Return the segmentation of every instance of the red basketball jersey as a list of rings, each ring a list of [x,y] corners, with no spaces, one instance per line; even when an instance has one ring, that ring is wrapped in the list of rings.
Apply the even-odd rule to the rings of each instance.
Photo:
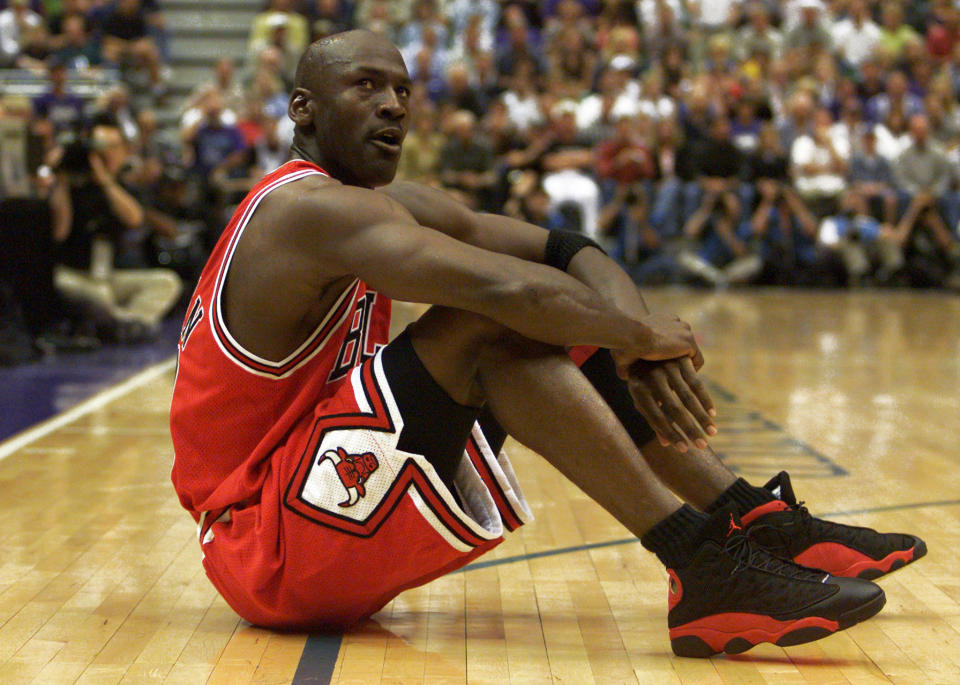
[[[277,362],[265,360],[244,349],[232,336],[223,318],[222,291],[235,249],[260,201],[275,188],[308,176],[328,174],[310,162],[295,159],[266,176],[245,196],[214,249],[200,277],[183,324],[178,347],[178,366],[170,416],[175,458],[172,479],[182,504],[198,519],[200,512],[219,510],[236,503],[259,498],[270,455],[299,420],[311,413],[319,401],[331,396],[348,377],[351,370],[388,343],[391,302],[358,279],[347,287],[312,334],[285,359]],[[284,298],[284,292],[278,288],[276,298]]]

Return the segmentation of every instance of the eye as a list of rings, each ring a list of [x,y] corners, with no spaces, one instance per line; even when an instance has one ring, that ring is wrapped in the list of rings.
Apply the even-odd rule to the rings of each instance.
[[[406,98],[410,96],[410,89],[405,86],[401,86],[396,89],[396,93],[401,97]]]
[[[362,78],[357,81],[357,85],[362,89],[369,90],[373,89],[374,85],[373,80],[369,78]]]

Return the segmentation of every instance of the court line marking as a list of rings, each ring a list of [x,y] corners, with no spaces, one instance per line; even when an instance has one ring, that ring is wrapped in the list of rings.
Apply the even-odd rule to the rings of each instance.
[[[176,363],[176,356],[172,357],[149,367],[120,383],[105,389],[76,405],[0,443],[0,461],[54,431],[65,426],[90,413],[105,406],[173,369]]]
[[[342,642],[343,634],[310,635],[304,648],[296,674],[291,685],[326,685],[330,682]],[[475,562],[453,572],[458,573],[527,560],[640,542],[637,538],[627,538],[583,545],[549,550],[482,562]],[[821,517],[834,517],[917,508],[960,505],[960,499],[910,503],[822,513]]]
[[[343,638],[343,634],[320,634],[308,636],[296,671],[290,685],[327,685],[331,681]]]
[[[528,560],[614,546],[638,543],[640,539],[633,537],[542,551],[485,561],[475,562],[452,572],[459,573]],[[823,513],[818,515],[819,518],[830,518],[843,516],[918,508],[960,505],[960,499],[911,503]]]

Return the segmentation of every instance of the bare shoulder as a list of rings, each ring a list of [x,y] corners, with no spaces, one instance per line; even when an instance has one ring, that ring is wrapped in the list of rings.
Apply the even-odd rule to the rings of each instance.
[[[461,239],[473,228],[476,220],[476,213],[471,210],[444,190],[420,183],[409,181],[397,181],[379,189],[378,192],[389,197],[400,204],[411,213],[417,222]]]
[[[266,197],[258,210],[261,219],[277,226],[282,234],[289,238],[302,237],[312,241],[329,239],[385,221],[412,220],[409,212],[399,203],[390,197],[370,189],[345,185],[329,177],[310,176],[282,186]]]

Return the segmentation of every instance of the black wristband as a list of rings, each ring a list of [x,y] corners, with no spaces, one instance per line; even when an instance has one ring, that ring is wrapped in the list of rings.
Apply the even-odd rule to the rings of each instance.
[[[602,248],[594,241],[583,234],[562,230],[551,230],[548,236],[544,256],[544,264],[566,271],[572,258],[582,249],[586,247],[594,247],[602,252]]]

